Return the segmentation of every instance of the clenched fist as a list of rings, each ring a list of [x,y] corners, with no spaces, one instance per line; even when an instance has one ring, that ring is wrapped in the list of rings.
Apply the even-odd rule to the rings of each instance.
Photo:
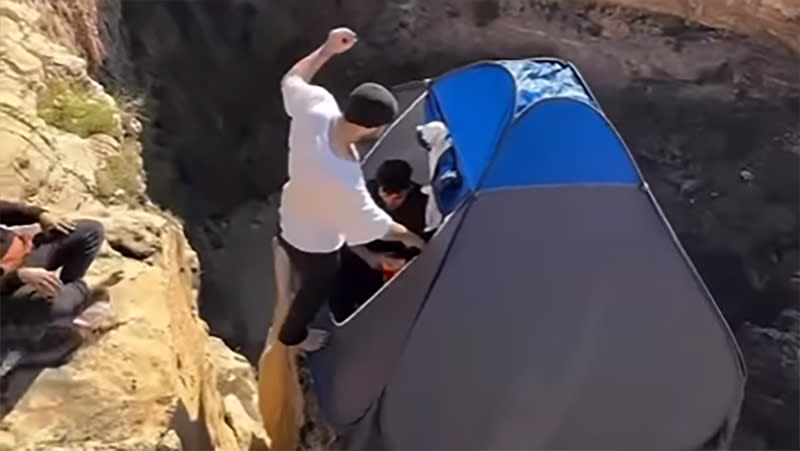
[[[349,28],[343,27],[330,30],[325,46],[328,51],[333,54],[340,54],[350,50],[357,41],[357,34]]]

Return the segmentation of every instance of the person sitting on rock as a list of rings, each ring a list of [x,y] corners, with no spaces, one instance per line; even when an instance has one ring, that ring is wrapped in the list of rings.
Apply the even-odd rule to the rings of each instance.
[[[337,321],[342,321],[355,311],[358,307],[380,289],[385,282],[385,275],[394,273],[419,253],[419,249],[407,248],[400,243],[379,239],[360,246],[345,247],[342,252],[337,287],[330,303],[332,313]],[[430,234],[425,232],[426,227],[425,216],[428,196],[423,193],[420,185],[412,181],[412,166],[405,160],[391,159],[383,162],[377,170],[375,178],[367,182],[367,187],[377,205],[389,214],[393,220],[405,226],[412,232],[427,240]]]
[[[99,251],[104,239],[104,230],[102,224],[93,220],[69,221],[38,207],[0,199],[0,321],[3,336],[2,345],[4,353],[17,344],[39,342],[49,325],[59,318],[73,321],[73,331],[82,332],[93,327],[104,316],[100,308],[85,312],[90,302],[107,296],[107,288],[119,282],[122,277],[122,272],[116,272],[104,278],[91,287],[84,281],[84,277]],[[41,230],[37,232],[12,229],[8,227],[33,225],[41,225]],[[85,318],[77,317],[78,313],[85,313]]]

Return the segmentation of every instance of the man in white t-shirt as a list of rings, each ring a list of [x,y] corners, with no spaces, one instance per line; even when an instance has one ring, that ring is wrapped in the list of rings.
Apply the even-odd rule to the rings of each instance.
[[[376,137],[385,126],[396,118],[398,111],[397,101],[387,89],[375,83],[364,83],[351,92],[342,112],[332,94],[320,86],[309,84],[314,75],[331,57],[349,50],[357,41],[356,33],[346,28],[333,29],[322,46],[295,64],[283,78],[281,86],[285,110],[291,118],[289,138],[289,181],[284,185],[281,198],[279,241],[287,253],[294,269],[299,274],[300,285],[277,337],[282,343],[309,351],[317,350],[325,343],[326,332],[307,328],[333,290],[339,264],[339,251],[345,243],[355,247],[377,239],[400,241],[409,247],[423,248],[425,242],[393,219],[376,205],[366,187],[354,143]]]

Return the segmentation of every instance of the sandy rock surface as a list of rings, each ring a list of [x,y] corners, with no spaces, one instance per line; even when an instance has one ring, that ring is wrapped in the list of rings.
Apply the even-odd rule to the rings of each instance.
[[[120,119],[124,114],[117,102],[86,74],[86,63],[75,50],[54,43],[42,33],[44,19],[39,11],[19,2],[0,0],[0,197],[42,205],[73,218],[93,218],[103,223],[107,239],[87,278],[91,280],[117,270],[123,271],[123,281],[111,288],[111,304],[121,323],[114,329],[77,350],[70,363],[56,368],[14,370],[2,388],[2,416],[0,420],[0,449],[147,450],[209,449],[228,450],[266,449],[268,444],[256,405],[254,372],[243,358],[212,337],[197,312],[195,285],[198,259],[185,240],[181,223],[154,208],[142,195],[141,179],[129,179],[136,184],[109,191],[104,184],[118,181],[104,172],[106,164],[137,138],[124,130]],[[40,116],[41,94],[55,81],[67,78],[82,83],[81,92],[94,108],[108,108],[111,119],[104,130],[81,136],[72,129],[55,126]],[[127,160],[126,174],[138,174],[142,171],[136,160]]]

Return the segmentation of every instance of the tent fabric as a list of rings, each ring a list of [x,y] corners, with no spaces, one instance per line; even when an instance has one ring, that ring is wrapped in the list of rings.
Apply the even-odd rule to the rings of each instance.
[[[708,302],[649,201],[637,187],[583,186],[493,191],[479,195],[468,212],[385,393],[381,413],[381,429],[391,449],[635,449],[687,449],[708,439],[722,423],[736,399],[738,361],[730,351],[731,341],[714,306]]]
[[[416,140],[416,126],[425,122],[424,112],[425,102],[425,89],[413,86],[396,94],[400,102],[411,100],[408,109],[403,112],[400,117],[377,142],[374,148],[365,154],[362,169],[366,180],[374,177],[380,164],[387,159],[404,159],[412,166],[412,179],[422,185],[427,184],[428,166],[428,155],[422,151]],[[386,150],[392,150],[388,154]]]
[[[594,106],[594,98],[584,85],[579,75],[569,64],[556,60],[504,60],[504,61],[480,63],[441,78],[433,83],[424,111],[426,121],[441,120],[447,123],[457,150],[455,154],[457,166],[464,182],[458,191],[447,195],[440,201],[443,213],[448,214],[463,200],[477,189],[499,145],[503,140],[505,131],[514,120],[538,103],[550,99],[571,99]],[[561,123],[551,123],[559,133],[564,134],[562,128],[570,125]],[[597,172],[604,174],[604,168],[598,168]],[[475,104],[482,105],[479,109],[473,108]],[[576,172],[572,177],[578,177],[581,172]]]
[[[514,60],[498,62],[514,76],[517,93],[514,117],[517,117],[531,105],[541,100],[549,98],[572,98],[594,104],[594,100],[584,87],[576,72],[568,65],[558,61]]]
[[[639,184],[641,180],[632,160],[620,138],[601,113],[588,103],[568,98],[542,100],[528,109],[517,121],[497,151],[494,164],[489,168],[482,188],[491,188],[561,184],[591,184],[600,183]]]
[[[335,325],[326,311],[322,313],[322,322],[317,326],[334,331],[325,350],[311,355],[310,364],[312,373],[318,382],[315,387],[321,409],[327,414],[327,420],[337,428],[357,421],[377,398],[390,377],[397,356],[401,353],[410,330],[423,304],[430,286],[460,222],[462,211],[457,211],[442,227],[437,236],[415,260],[413,264],[406,267],[341,325]]]
[[[711,296],[671,230],[623,142],[572,65],[553,59],[530,60],[481,62],[402,89],[408,108],[370,151],[362,165],[368,179],[382,161],[397,157],[410,161],[416,182],[427,184],[427,156],[416,142],[415,127],[433,118],[444,120],[452,133],[456,166],[464,181],[445,223],[421,253],[344,323],[334,324],[326,311],[316,324],[332,331],[329,345],[308,359],[321,411],[338,433],[341,449],[699,449],[721,437],[715,447],[725,448],[738,417],[746,375],[738,347]]]
[[[458,154],[458,164],[461,169],[465,187],[474,188],[491,158],[503,132],[512,118],[516,93],[514,78],[506,69],[499,65],[486,63],[474,66],[441,79],[433,83],[431,89],[432,95],[428,97],[428,102],[435,102],[436,110],[441,111],[440,116],[426,119],[442,119],[447,125]],[[477,110],[474,105],[481,105]]]

